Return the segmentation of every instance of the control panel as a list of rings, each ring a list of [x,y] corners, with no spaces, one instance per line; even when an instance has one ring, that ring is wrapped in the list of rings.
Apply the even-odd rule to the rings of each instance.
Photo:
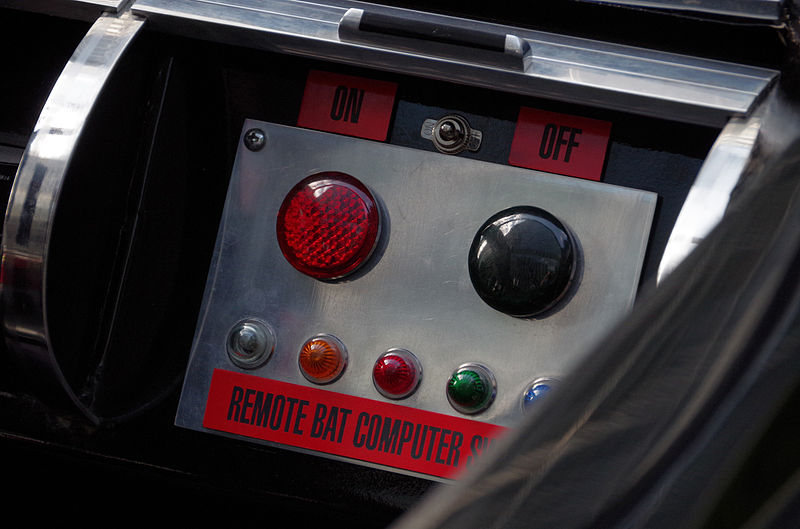
[[[435,478],[453,478],[582,359],[587,345],[605,332],[632,307],[657,199],[653,193],[537,171],[408,148],[331,133],[249,120],[244,123],[211,267],[176,424]]]

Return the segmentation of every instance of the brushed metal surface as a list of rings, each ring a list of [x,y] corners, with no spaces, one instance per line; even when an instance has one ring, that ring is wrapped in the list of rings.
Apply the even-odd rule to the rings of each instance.
[[[133,13],[145,17],[153,29],[267,50],[323,59],[522,94],[607,108],[691,123],[722,127],[731,116],[747,114],[757,97],[769,87],[779,73],[773,70],[698,58],[478,21],[346,0],[327,0],[323,3],[291,0],[225,0],[137,0],[131,8]],[[340,23],[351,8],[470,30],[518,37],[524,48],[523,69],[509,66],[504,59],[485,60],[470,52],[440,55],[432,45],[399,49],[376,42],[349,42],[340,38]]]
[[[266,147],[254,153],[240,143],[210,271],[176,423],[200,431],[212,370],[221,368],[313,387],[298,371],[297,354],[304,341],[317,333],[330,333],[344,342],[351,358],[343,376],[323,389],[387,402],[371,381],[371,368],[378,356],[393,347],[411,350],[421,361],[424,375],[416,394],[395,403],[461,417],[448,403],[444,387],[453,370],[465,362],[479,362],[492,370],[497,380],[497,398],[490,408],[471,419],[511,426],[521,415],[520,396],[537,377],[562,377],[583,358],[588,347],[624,316],[634,299],[656,201],[655,194],[600,183],[312,131],[248,120],[243,131],[257,126],[266,133]],[[577,287],[559,308],[541,319],[518,319],[493,310],[477,296],[468,277],[467,250],[479,226],[495,212],[521,203],[542,207],[560,218],[577,235],[582,257]],[[300,179],[323,170],[342,171],[362,180],[383,203],[386,219],[384,237],[366,270],[343,282],[320,282],[296,271],[282,256],[276,238],[276,214],[285,195]],[[271,360],[256,370],[242,370],[229,361],[224,344],[231,326],[246,317],[262,318],[274,328],[278,342]]]

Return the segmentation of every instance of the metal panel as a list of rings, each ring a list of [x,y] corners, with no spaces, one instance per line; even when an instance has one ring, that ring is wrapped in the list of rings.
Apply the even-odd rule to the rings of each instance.
[[[492,369],[497,379],[498,397],[489,409],[473,417],[478,421],[512,426],[522,414],[521,399],[525,386],[540,376],[563,376],[582,359],[588,347],[618,321],[633,303],[656,202],[655,194],[616,186],[284,126],[248,121],[244,130],[257,126],[265,132],[268,140],[262,151],[252,152],[240,146],[235,163],[176,422],[180,425],[200,430],[212,372],[216,367],[313,387],[297,370],[297,352],[306,339],[323,331],[339,337],[348,347],[350,362],[344,376],[325,388],[331,391],[385,401],[372,384],[371,368],[378,355],[393,347],[409,349],[422,361],[424,374],[419,390],[399,404],[461,417],[448,403],[444,389],[451,372],[463,362],[478,361]],[[482,302],[472,287],[467,268],[467,252],[480,225],[495,212],[521,204],[542,207],[561,219],[577,236],[582,257],[575,288],[554,312],[539,319],[518,319],[498,312]],[[342,282],[320,282],[297,272],[282,256],[276,238],[276,215],[286,193],[302,178],[325,169],[351,174],[368,185],[383,203],[387,220],[384,240],[366,271]],[[228,330],[243,317],[260,317],[274,327],[278,343],[270,361],[254,370],[239,369],[229,361],[225,346]]]
[[[219,2],[211,0],[139,0],[131,7],[134,13],[147,17],[156,29],[257,48],[331,60],[518,93],[615,109],[674,120],[722,127],[731,115],[746,114],[755,100],[778,74],[772,70],[720,62],[457,18],[343,0],[329,0],[325,4],[284,0],[276,0],[266,3],[250,0]],[[502,58],[492,62],[466,48],[434,46],[429,41],[408,39],[400,47],[384,39],[364,35],[351,42],[340,38],[340,23],[350,7],[421,22],[447,25],[461,30],[512,36],[523,43],[526,51],[521,69]],[[342,31],[346,38],[353,31]]]

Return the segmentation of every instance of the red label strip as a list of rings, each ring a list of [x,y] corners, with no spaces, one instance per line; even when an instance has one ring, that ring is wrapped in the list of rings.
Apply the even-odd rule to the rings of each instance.
[[[504,427],[403,406],[224,370],[214,370],[202,426],[207,428],[406,470],[446,478],[453,478],[472,463],[491,442],[505,431]]]
[[[509,161],[511,165],[598,181],[601,179],[611,126],[609,122],[521,107],[510,152]]]
[[[381,141],[386,140],[394,106],[397,84],[365,78],[312,70],[308,75],[297,123],[301,127]]]

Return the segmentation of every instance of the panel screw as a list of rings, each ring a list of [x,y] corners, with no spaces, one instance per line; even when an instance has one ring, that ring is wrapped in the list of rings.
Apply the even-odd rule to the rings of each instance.
[[[247,148],[252,151],[257,151],[261,150],[264,146],[266,142],[266,136],[262,129],[254,128],[247,131],[244,136],[244,143]]]

